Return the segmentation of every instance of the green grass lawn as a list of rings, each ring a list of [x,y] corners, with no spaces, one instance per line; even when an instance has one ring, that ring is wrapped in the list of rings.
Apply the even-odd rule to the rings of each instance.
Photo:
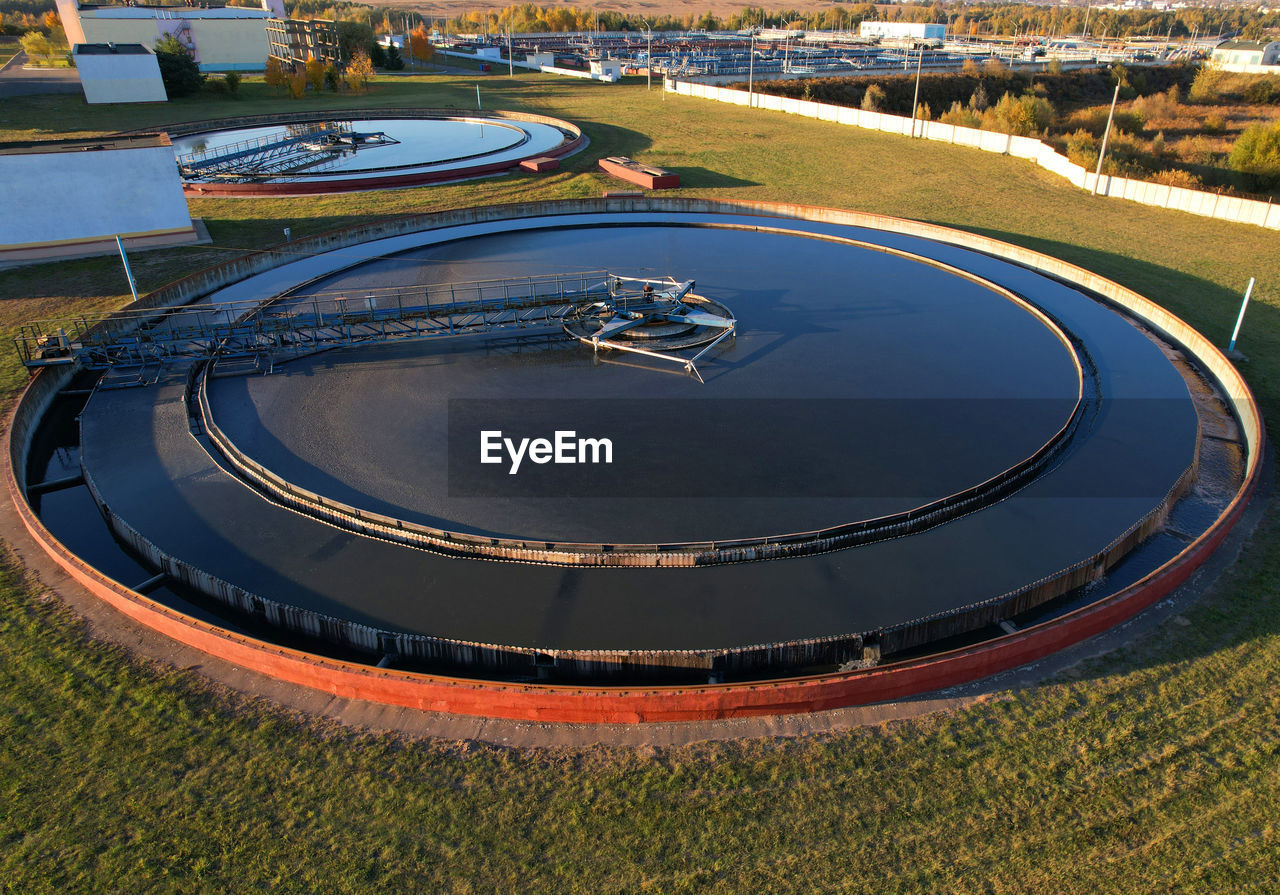
[[[258,701],[219,693],[192,673],[160,667],[86,638],[70,611],[40,596],[10,561],[0,572],[0,889],[17,892],[371,891],[764,892],[1275,892],[1280,876],[1280,528],[1267,518],[1238,563],[1199,605],[1152,636],[1056,681],[943,716],[832,735],[654,750],[512,751],[490,746],[408,741],[311,724]],[[457,185],[331,198],[192,201],[192,213],[206,218],[216,246],[135,254],[134,271],[148,290],[200,265],[274,242],[286,225],[298,236],[378,218],[472,204],[597,195],[609,184],[593,167],[600,155],[625,154],[678,170],[689,195],[802,202],[899,215],[984,233],[1080,263],[1164,303],[1222,344],[1249,276],[1259,280],[1240,346],[1251,358],[1245,370],[1269,419],[1280,409],[1280,257],[1277,233],[1092,197],[1019,160],[647,91],[642,80],[611,86],[531,74],[381,79],[369,95],[289,102],[247,82],[242,99],[199,99],[119,109],[86,106],[76,97],[17,98],[0,103],[0,139],[48,137],[280,109],[413,106],[470,108],[478,81],[486,106],[558,115],[581,123],[592,145],[550,176],[513,175]],[[118,261],[105,257],[0,272],[0,324],[8,331],[26,317],[116,306],[128,296]],[[10,399],[24,378],[15,356],[0,358],[0,394]]]
[[[21,46],[19,37],[11,35],[0,35],[0,66],[8,61],[21,50]]]

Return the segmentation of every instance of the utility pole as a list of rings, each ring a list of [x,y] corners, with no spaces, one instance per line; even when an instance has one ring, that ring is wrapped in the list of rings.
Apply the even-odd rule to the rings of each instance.
[[[755,36],[753,31],[751,37],[749,61],[749,107],[754,108],[753,78],[754,62],[754,48]]]
[[[924,49],[922,45],[919,50],[916,82],[912,108],[911,137],[914,139],[916,135],[916,129],[915,125],[916,121],[921,76],[922,62]]]
[[[1115,90],[1102,145],[1100,150],[1093,190],[1093,194],[1097,196],[1101,173],[1109,139],[1109,135],[1113,120],[1120,87],[1119,79],[1117,79]]]
[[[507,44],[509,67],[509,77],[513,77],[513,65],[512,44],[511,33],[508,27],[507,36]]]
[[[641,21],[645,25],[647,37],[646,64],[647,82],[647,90],[651,90],[652,56],[651,48],[652,34],[651,26],[645,19]]]

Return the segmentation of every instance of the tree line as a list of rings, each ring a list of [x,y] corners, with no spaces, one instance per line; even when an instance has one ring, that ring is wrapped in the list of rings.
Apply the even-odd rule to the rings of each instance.
[[[379,33],[401,32],[425,21],[448,32],[497,32],[644,31],[646,24],[656,31],[714,31],[788,27],[803,30],[856,30],[863,21],[893,21],[946,24],[954,36],[994,36],[1087,34],[1098,39],[1144,36],[1184,39],[1193,35],[1238,34],[1250,39],[1260,37],[1269,29],[1280,28],[1280,12],[1261,12],[1257,7],[1229,6],[1186,8],[1165,11],[1070,8],[1011,3],[944,4],[940,2],[888,4],[841,2],[825,10],[768,9],[752,5],[722,17],[706,11],[651,17],[560,5],[516,4],[497,10],[471,10],[450,18],[428,19],[413,11],[330,0],[295,0],[287,5],[291,16],[306,18],[352,19],[366,22]]]

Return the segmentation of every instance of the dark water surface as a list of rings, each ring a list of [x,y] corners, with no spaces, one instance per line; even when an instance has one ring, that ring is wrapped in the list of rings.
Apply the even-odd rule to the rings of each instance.
[[[595,361],[580,344],[476,339],[331,352],[265,377],[217,380],[213,398],[219,421],[240,444],[281,475],[334,497],[426,520],[454,517],[479,530],[583,536],[758,534],[761,525],[803,529],[967,486],[1035,450],[1062,422],[1075,392],[1067,352],[1034,317],[994,292],[936,269],[875,252],[790,236],[665,226],[510,233],[456,242],[377,262],[343,275],[350,288],[407,281],[406,274],[438,281],[601,267],[697,279],[699,291],[731,307],[742,324],[738,341],[705,367],[706,384],[667,372]],[[1056,572],[1101,550],[1158,502],[1194,456],[1197,418],[1184,381],[1155,345],[1118,314],[1058,283],[993,259],[919,240],[878,234],[878,239],[965,265],[1033,300],[1078,336],[1095,364],[1102,398],[1060,465],[1012,497],[925,533],[816,557],[695,569],[581,570],[450,559],[353,535],[272,505],[219,468],[187,430],[180,375],[152,388],[98,392],[84,413],[82,456],[110,506],[164,550],[262,596],[379,627],[455,638],[549,648],[713,648],[873,630],[985,600]],[[617,483],[618,494],[567,498],[451,497],[447,473],[449,399],[556,400],[597,410],[614,398],[633,415],[642,399],[654,403],[630,431],[647,450],[731,483],[715,496],[683,497],[660,479]],[[227,291],[230,298],[284,283],[290,274],[280,271]],[[700,422],[687,409],[700,400],[721,407]],[[828,478],[839,497],[817,497],[812,482]],[[829,411],[860,407],[876,425]],[[857,237],[867,231],[803,224]]]

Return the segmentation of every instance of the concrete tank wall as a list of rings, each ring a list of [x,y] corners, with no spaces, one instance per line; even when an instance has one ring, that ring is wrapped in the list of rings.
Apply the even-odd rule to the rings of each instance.
[[[263,253],[201,272],[145,297],[137,308],[183,303],[252,274],[288,262],[296,251],[324,251],[380,237],[466,223],[555,214],[634,210],[697,213],[749,213],[824,221],[915,235],[996,255],[1074,283],[1147,322],[1181,346],[1219,383],[1240,423],[1247,450],[1244,485],[1213,525],[1176,557],[1128,588],[1053,620],[967,648],[871,668],[785,680],[698,686],[642,687],[555,686],[485,682],[379,669],[322,658],[264,643],[190,618],[111,581],[79,560],[53,537],[25,503],[22,479],[31,432],[67,373],[65,368],[44,371],[35,378],[11,413],[2,460],[15,511],[28,532],[77,582],[127,616],[181,642],[269,676],[343,696],[429,710],[540,721],[625,722],[702,719],[816,710],[899,698],[959,684],[1030,662],[1112,627],[1154,604],[1187,579],[1224,539],[1257,485],[1265,437],[1262,422],[1245,381],[1218,348],[1174,315],[1124,287],[1060,260],[988,238],[923,223],[839,210],[789,205],[652,197],[637,201],[598,199],[457,210],[335,232],[291,244],[289,254]]]

